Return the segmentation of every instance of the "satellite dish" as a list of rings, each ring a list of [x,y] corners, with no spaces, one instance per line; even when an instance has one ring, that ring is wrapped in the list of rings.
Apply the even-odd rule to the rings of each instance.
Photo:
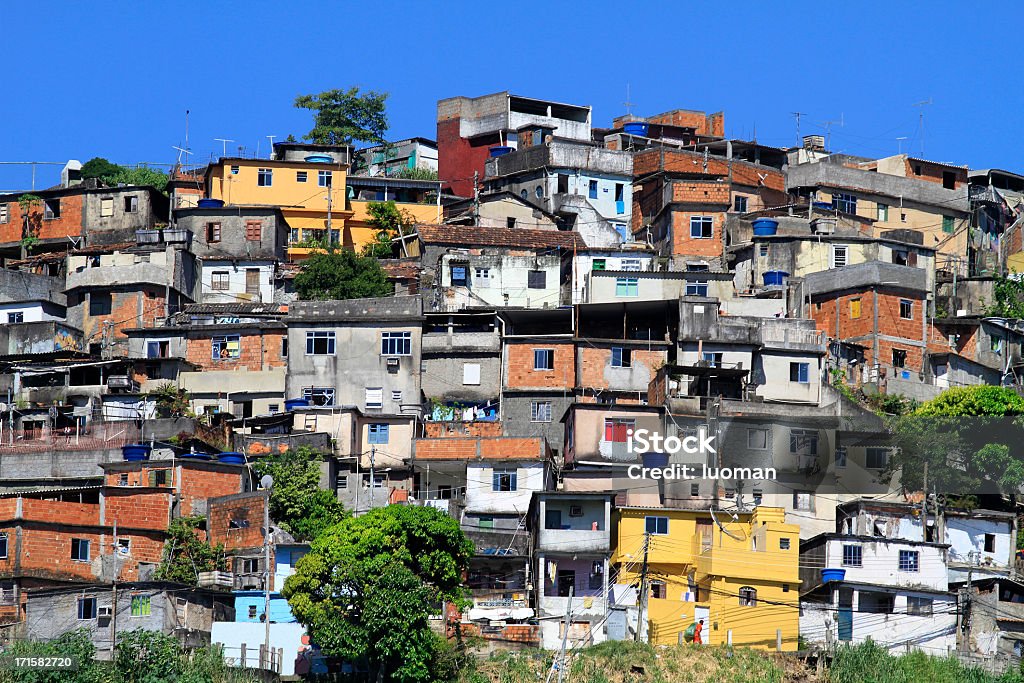
[[[273,486],[274,481],[272,475],[268,474],[262,477],[260,481],[260,485],[262,489],[270,490]]]

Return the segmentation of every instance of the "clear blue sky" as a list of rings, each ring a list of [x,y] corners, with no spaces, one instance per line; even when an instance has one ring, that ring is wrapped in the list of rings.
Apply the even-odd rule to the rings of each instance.
[[[902,149],[921,153],[917,101],[933,99],[925,109],[925,156],[937,160],[1022,171],[1020,131],[1024,101],[1019,73],[1023,61],[1019,47],[1024,4],[1009,2],[834,3],[811,2],[607,2],[490,3],[245,1],[60,2],[4,0],[0,15],[3,31],[7,96],[0,115],[0,161],[61,161],[102,156],[119,163],[173,162],[184,139],[184,111],[191,109],[190,144],[198,161],[222,151],[218,138],[236,139],[229,147],[267,150],[267,135],[301,135],[310,129],[310,113],[292,108],[295,95],[353,85],[390,92],[391,138],[435,135],[435,101],[453,95],[473,96],[506,89],[522,95],[593,105],[595,126],[625,112],[626,88],[630,83],[634,114],[652,114],[678,107],[726,112],[726,133],[775,145],[791,145],[797,140],[793,112],[803,112],[802,133],[824,133],[823,123],[832,119],[832,149],[877,157],[897,152],[897,137],[906,136]],[[0,165],[0,190],[27,188],[31,179],[28,168]],[[41,168],[39,187],[56,183],[60,167]]]

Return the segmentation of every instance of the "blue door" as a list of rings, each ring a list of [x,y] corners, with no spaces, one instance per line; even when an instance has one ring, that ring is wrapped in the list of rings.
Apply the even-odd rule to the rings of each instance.
[[[847,642],[852,641],[853,623],[852,611],[853,589],[839,588],[839,595],[838,626],[838,640]]]

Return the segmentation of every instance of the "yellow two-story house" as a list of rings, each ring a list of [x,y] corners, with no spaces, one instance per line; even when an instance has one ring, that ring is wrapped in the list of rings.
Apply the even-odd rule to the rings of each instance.
[[[612,556],[614,585],[640,587],[646,553],[647,599],[639,601],[650,644],[674,645],[683,641],[683,634],[692,623],[704,619],[703,643],[796,651],[798,647],[799,611],[798,602],[799,526],[786,523],[783,508],[757,507],[751,513],[640,507],[624,507],[616,509],[615,549]]]
[[[370,222],[369,206],[372,201],[394,200],[411,222],[437,223],[439,211],[436,201],[427,204],[426,197],[431,190],[436,197],[441,185],[437,182],[349,176],[345,152],[318,152],[300,156],[288,153],[274,159],[224,158],[208,166],[205,179],[207,198],[223,201],[226,205],[249,206],[272,206],[280,209],[290,230],[288,253],[289,260],[302,260],[314,249],[305,244],[311,240],[323,242],[329,238],[333,243],[358,252],[374,240],[377,230]]]

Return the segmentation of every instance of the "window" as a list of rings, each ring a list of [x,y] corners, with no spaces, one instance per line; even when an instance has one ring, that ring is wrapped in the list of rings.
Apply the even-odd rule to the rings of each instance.
[[[318,170],[318,186],[323,187],[332,187],[332,171],[324,170]]]
[[[995,549],[996,539],[995,534],[986,533],[984,536],[984,552],[990,553],[994,553]]]
[[[554,350],[552,349],[534,349],[534,370],[554,370],[553,358]]]
[[[768,428],[747,428],[747,445],[749,449],[758,450],[766,450],[768,446]]]
[[[381,341],[381,355],[390,356],[411,356],[411,332],[406,331],[404,332],[382,332]]]
[[[383,409],[383,388],[365,388],[365,403],[367,409]]]
[[[5,224],[9,222],[9,209],[8,204],[4,203],[0,203],[0,224]]]
[[[933,601],[931,598],[907,596],[907,615],[932,616],[933,612]]]
[[[591,199],[598,199],[598,180],[589,180],[588,187],[588,197]]]
[[[907,351],[903,349],[894,349],[892,351],[892,366],[899,368],[906,367]]]
[[[240,335],[230,335],[214,336],[212,339],[212,352],[211,356],[213,360],[237,360],[240,356]]]
[[[211,222],[206,224],[206,241],[209,243],[219,243],[221,240],[221,222]]]
[[[261,241],[262,225],[261,221],[246,221],[245,230],[246,240],[251,241]]]
[[[701,357],[701,363],[706,366],[711,367],[722,367],[724,356],[724,352],[702,352]]]
[[[517,471],[514,469],[501,469],[495,468],[492,473],[492,490],[496,492],[513,492],[517,491]]]
[[[312,406],[322,407],[333,406],[335,403],[335,389],[330,387],[305,387],[303,390],[303,398],[309,401]]]
[[[151,616],[151,596],[136,595],[131,596],[131,616],[134,617]]]
[[[535,187],[535,196],[538,198],[543,198],[544,194],[543,186],[539,185]]]
[[[257,268],[250,268],[245,270],[245,293],[252,295],[258,295],[260,292],[260,270]]]
[[[273,169],[267,168],[260,168],[258,171],[258,186],[264,187],[268,187],[272,186],[273,176]]]
[[[239,172],[239,168],[241,168],[237,165],[232,165],[230,168],[230,173],[233,175],[237,175]]]
[[[861,316],[861,298],[851,298],[849,302],[850,317],[855,319]]]
[[[948,189],[956,189],[956,183],[957,175],[955,172],[947,171],[943,171],[942,176],[942,184],[943,188]]]
[[[147,358],[169,358],[169,341],[164,340],[147,341]]]
[[[836,193],[833,197],[833,205],[838,212],[850,214],[856,214],[857,208],[857,198],[855,195],[844,193]]]
[[[900,571],[915,572],[919,571],[919,551],[900,550],[898,565]]]
[[[528,273],[528,289],[544,289],[546,286],[546,271],[530,270]]]
[[[605,418],[605,431],[604,440],[609,442],[618,443],[626,443],[635,426],[635,420],[623,418]]]
[[[740,213],[746,213],[748,209],[748,197],[741,195],[736,195],[734,199],[734,211]]]
[[[627,368],[631,367],[631,349],[619,347],[615,347],[611,349],[611,367],[618,367]]]
[[[620,264],[620,270],[627,271],[639,271],[642,269],[641,260],[632,258],[622,258]]]
[[[296,183],[306,183],[308,179],[308,175],[307,171],[296,171]]]
[[[785,537],[779,539],[779,546],[780,550],[789,550],[791,546],[791,538]]]
[[[389,434],[389,424],[385,423],[373,423],[368,425],[368,444],[388,444]]]
[[[480,267],[474,269],[473,285],[479,288],[486,288],[490,287],[490,283],[491,277],[490,268],[478,268]]]
[[[809,383],[809,363],[801,362],[790,362],[790,381],[800,383]]]
[[[592,271],[604,271],[606,268],[606,259],[594,259],[592,262]]]
[[[531,403],[531,422],[551,422],[552,418],[552,405],[550,401],[535,401]]]
[[[90,559],[90,541],[85,539],[80,539],[74,538],[72,539],[71,552],[71,560],[75,561],[88,562]]]
[[[837,447],[835,451],[835,466],[838,468],[845,468],[847,461],[847,453],[845,447]]]
[[[990,336],[990,347],[991,351],[996,352],[1002,352],[1002,338],[997,336]]]
[[[685,296],[697,296],[704,297],[708,296],[708,282],[702,280],[700,281],[687,282],[685,289]]]
[[[51,220],[60,218],[61,214],[60,200],[58,197],[53,199],[48,199],[44,200],[44,214],[43,216],[44,220]]]
[[[954,233],[954,218],[950,216],[942,216],[942,231],[945,233]]]
[[[113,217],[113,208],[114,202],[112,197],[105,197],[100,199],[100,217]]]
[[[521,198],[525,200],[528,198],[528,190],[524,189],[522,189],[520,193]]]
[[[913,303],[911,300],[901,299],[899,305],[900,318],[908,320],[913,320]]]
[[[767,257],[769,254],[769,245],[765,244],[761,244],[759,247],[759,253],[761,257]]]
[[[634,297],[638,296],[638,283],[639,279],[635,277],[618,277],[616,280],[616,297]]]
[[[709,239],[713,237],[713,218],[709,216],[692,216],[690,219],[690,237],[693,239]]]
[[[506,227],[509,229],[514,229],[516,226],[516,218],[511,216],[506,218]]]
[[[668,535],[669,517],[653,516],[647,516],[645,519],[645,529],[646,533],[654,535]]]
[[[97,618],[97,600],[93,597],[89,597],[87,598],[79,598],[77,604],[77,616],[78,620],[89,620]]]
[[[854,544],[844,544],[842,547],[842,565],[849,567],[863,567],[863,550],[862,546]]]
[[[864,591],[859,591],[859,599],[860,611],[866,613],[889,614],[893,613],[894,609],[894,595],[885,593]]]
[[[888,465],[890,450],[884,447],[870,447],[866,449],[866,468],[871,469],[885,469]]]
[[[757,590],[751,587],[747,586],[739,589],[739,604],[742,606],[748,606],[752,607],[756,606],[757,600]]]
[[[790,452],[795,454],[814,455],[818,455],[818,434],[817,430],[796,429],[790,429]]]
[[[124,196],[124,213],[134,213],[138,212],[138,197],[134,195]]]
[[[7,533],[0,533],[0,559],[8,558],[8,537]]]
[[[306,355],[334,355],[335,351],[336,336],[334,331],[308,331],[306,334]]]
[[[24,312],[8,312],[7,315],[7,323],[24,323]]]
[[[695,497],[699,496],[700,491],[699,484],[692,483],[690,487],[690,496]]]
[[[876,217],[877,221],[884,222],[888,221],[889,209],[888,205],[880,203],[878,203],[876,209],[877,207],[877,212]]]
[[[214,271],[211,276],[211,289],[215,291],[228,291],[230,288],[230,273],[227,271]]]
[[[463,363],[463,385],[480,385],[480,375],[481,365],[478,363]]]
[[[112,311],[112,293],[92,292],[89,295],[89,312],[90,316],[101,316],[110,315]]]
[[[464,264],[453,264],[451,267],[451,286],[456,287],[464,287],[468,285],[468,267]]]
[[[709,264],[705,262],[694,262],[686,261],[686,270],[692,272],[708,272],[710,268]]]
[[[276,414],[280,412],[280,404],[274,403],[270,403],[272,404],[268,404],[268,413],[272,414]]]
[[[288,337],[284,336],[281,340],[281,349],[280,354],[282,358],[287,358],[288,354]]]
[[[391,395],[393,401],[400,403],[402,399],[402,392],[399,390],[392,390]]]
[[[813,511],[813,492],[798,490],[793,492],[793,509],[800,511]]]
[[[832,268],[838,268],[847,265],[848,247],[844,245],[834,245],[832,248]]]

